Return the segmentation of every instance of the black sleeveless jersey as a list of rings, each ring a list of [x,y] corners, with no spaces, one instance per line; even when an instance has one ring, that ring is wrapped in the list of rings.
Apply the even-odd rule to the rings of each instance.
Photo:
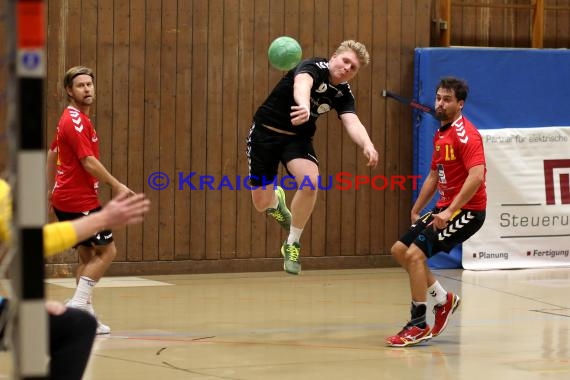
[[[257,110],[254,116],[254,123],[262,124],[301,135],[313,136],[316,129],[315,121],[322,114],[335,109],[338,115],[345,113],[355,113],[355,106],[354,97],[347,82],[341,83],[335,86],[329,83],[328,59],[320,58],[313,58],[304,60],[286,74],[278,83],[261,106]],[[294,76],[301,73],[308,73],[313,79],[313,85],[311,89],[310,109],[311,113],[309,120],[303,124],[295,127],[291,123],[291,106],[296,105],[293,95]]]

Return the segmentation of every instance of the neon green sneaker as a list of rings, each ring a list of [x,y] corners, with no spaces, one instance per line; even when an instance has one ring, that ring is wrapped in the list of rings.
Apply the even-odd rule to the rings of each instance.
[[[266,214],[272,216],[288,233],[290,228],[291,222],[291,213],[287,207],[285,195],[284,191],[280,186],[276,186],[275,190],[278,200],[278,204],[277,208],[271,208],[267,209]]]
[[[301,271],[300,254],[300,244],[296,242],[292,244],[288,244],[286,240],[281,247],[281,253],[284,258],[284,270],[290,274],[299,275]]]

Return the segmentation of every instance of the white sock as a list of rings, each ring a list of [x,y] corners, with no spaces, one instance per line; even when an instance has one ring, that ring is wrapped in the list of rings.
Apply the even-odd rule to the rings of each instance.
[[[447,299],[447,291],[442,287],[440,283],[436,280],[427,290],[429,295],[432,296],[436,303],[440,305],[445,303]]]
[[[97,281],[85,276],[81,276],[72,299],[73,302],[80,305],[87,305],[90,301],[92,292],[97,282]]]
[[[303,230],[302,228],[297,228],[293,226],[290,227],[290,232],[287,239],[287,243],[290,244],[297,243],[300,241],[300,237]]]

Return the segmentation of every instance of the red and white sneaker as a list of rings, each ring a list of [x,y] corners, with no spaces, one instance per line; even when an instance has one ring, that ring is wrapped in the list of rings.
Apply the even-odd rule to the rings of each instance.
[[[426,328],[421,328],[417,326],[407,324],[398,334],[386,338],[386,344],[390,346],[397,347],[403,347],[408,346],[415,345],[422,342],[427,341],[432,338],[432,336],[429,325],[426,324]]]
[[[447,299],[446,303],[439,305],[435,305],[433,309],[435,316],[434,325],[431,334],[435,337],[441,334],[446,327],[448,323],[450,317],[455,311],[460,304],[461,300],[459,296],[448,291],[447,295]]]

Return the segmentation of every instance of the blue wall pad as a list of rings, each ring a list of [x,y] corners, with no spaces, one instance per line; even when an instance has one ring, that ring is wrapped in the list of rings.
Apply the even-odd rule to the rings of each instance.
[[[463,113],[480,129],[515,128],[557,126],[570,125],[570,107],[568,103],[570,96],[570,51],[549,49],[453,48],[416,48],[415,53],[415,68],[413,98],[423,104],[434,105],[435,88],[441,76],[456,76],[467,80],[470,90]],[[414,148],[413,165],[414,173],[424,177],[429,171],[432,149],[432,138],[439,125],[430,115],[414,110]],[[456,248],[448,255],[439,253],[427,261],[431,268],[461,268],[461,248]],[[415,201],[418,190],[413,195]],[[433,207],[434,201],[428,207]]]

